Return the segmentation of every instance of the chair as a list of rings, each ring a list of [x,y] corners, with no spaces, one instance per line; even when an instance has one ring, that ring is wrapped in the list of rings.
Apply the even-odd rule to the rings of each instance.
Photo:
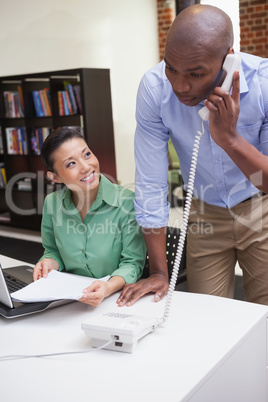
[[[172,273],[174,261],[176,256],[177,248],[178,243],[180,234],[180,229],[173,227],[167,227],[166,240],[166,255],[169,277],[170,278]],[[186,245],[185,243],[182,256],[178,275],[176,285],[183,282],[187,280],[186,271]],[[141,278],[147,278],[149,275],[149,258],[147,253],[143,274]]]
[[[180,164],[178,156],[171,140],[171,138],[168,143],[169,168],[168,173],[168,180],[167,178],[168,186],[168,201],[171,207],[183,207],[185,194],[183,187],[183,180],[181,174],[180,168]]]

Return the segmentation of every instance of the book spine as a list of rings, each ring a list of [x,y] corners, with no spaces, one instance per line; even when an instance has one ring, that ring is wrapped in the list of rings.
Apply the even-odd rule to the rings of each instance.
[[[77,114],[77,106],[74,94],[73,88],[74,87],[70,84],[67,85],[67,90],[69,95],[70,101],[72,106],[73,114]]]
[[[4,166],[0,167],[0,188],[1,188],[5,189],[7,185],[6,172]]]
[[[70,115],[70,113],[69,109],[66,95],[66,91],[62,91],[63,102],[64,110],[64,115]]]
[[[14,154],[19,154],[19,148],[18,137],[18,133],[16,128],[14,128],[12,132],[13,148]]]
[[[18,149],[18,153],[21,155],[25,154],[24,153],[23,141],[22,132],[22,128],[18,127],[20,128],[17,128],[17,133]]]
[[[82,105],[81,101],[80,86],[78,85],[74,85],[76,86],[73,86],[74,93],[76,101],[78,108],[79,113],[82,114]]]
[[[51,101],[50,96],[50,92],[48,88],[45,88],[43,91],[44,100],[46,105],[47,115],[48,116],[52,116]]]
[[[35,108],[37,118],[38,117],[43,117],[44,115],[40,98],[39,93],[38,91],[32,91],[33,100]]]
[[[9,127],[5,129],[6,135],[7,149],[7,153],[10,154],[14,154],[13,141],[12,130],[13,132],[14,128]]]
[[[42,109],[44,116],[48,116],[48,111],[47,109],[45,100],[44,96],[44,92],[45,91],[42,90],[38,91],[40,99]]]
[[[3,154],[4,153],[4,149],[3,140],[1,126],[0,129],[0,154]]]
[[[24,117],[24,102],[22,89],[21,85],[18,85],[17,88],[19,96],[20,106],[20,117]]]
[[[58,100],[59,114],[60,116],[64,116],[65,112],[64,114],[64,107],[63,100],[62,91],[58,91]]]
[[[72,107],[72,105],[70,99],[69,94],[67,90],[65,90],[65,95],[66,99],[69,112],[70,115],[73,115],[74,113]]]

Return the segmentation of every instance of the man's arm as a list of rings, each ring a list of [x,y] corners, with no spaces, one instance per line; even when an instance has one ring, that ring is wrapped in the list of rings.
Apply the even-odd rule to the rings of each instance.
[[[150,277],[139,281],[135,284],[125,285],[117,301],[118,305],[121,306],[125,305],[130,306],[134,304],[140,297],[150,292],[155,292],[154,298],[157,302],[164,297],[168,291],[169,281],[166,258],[166,227],[153,229],[143,228],[143,234],[147,248],[149,259],[150,273]]]
[[[265,193],[268,192],[268,157],[260,152],[251,144],[239,134],[236,127],[240,110],[240,92],[239,73],[237,70],[233,77],[233,85],[232,96],[225,92],[220,88],[216,88],[205,103],[210,111],[210,116],[209,125],[211,136],[216,143],[225,151],[253,185]]]

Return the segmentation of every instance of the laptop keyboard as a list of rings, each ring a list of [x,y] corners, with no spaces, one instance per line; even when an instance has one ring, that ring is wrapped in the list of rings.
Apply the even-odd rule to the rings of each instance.
[[[12,276],[11,275],[4,272],[4,275],[5,279],[9,292],[14,292],[23,288],[27,285],[26,283]]]

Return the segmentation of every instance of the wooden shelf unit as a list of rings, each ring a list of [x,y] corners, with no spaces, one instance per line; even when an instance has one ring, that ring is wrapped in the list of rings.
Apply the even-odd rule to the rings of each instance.
[[[45,170],[40,157],[32,150],[31,137],[35,129],[44,127],[52,130],[58,127],[69,126],[80,127],[91,149],[99,160],[101,172],[113,182],[117,182],[112,111],[110,80],[110,73],[108,69],[77,68],[77,69],[63,70],[21,75],[0,77],[0,126],[2,138],[3,149],[0,153],[0,167],[4,165],[7,179],[6,189],[0,187],[0,224],[2,213],[5,217],[3,224],[7,221],[6,212],[10,213],[10,225],[40,230],[43,202],[46,195],[52,189],[46,178]],[[77,110],[76,114],[60,115],[58,100],[58,91],[64,91],[66,81],[73,86],[79,86],[82,111]],[[9,154],[6,133],[6,128],[16,128],[25,127],[28,154]],[[14,92],[18,91],[18,85],[21,89],[24,108],[24,117],[6,117],[6,107],[4,92]],[[46,87],[50,92],[52,116],[37,117],[32,92],[44,90]],[[30,181],[30,188],[18,188],[18,181]]]

